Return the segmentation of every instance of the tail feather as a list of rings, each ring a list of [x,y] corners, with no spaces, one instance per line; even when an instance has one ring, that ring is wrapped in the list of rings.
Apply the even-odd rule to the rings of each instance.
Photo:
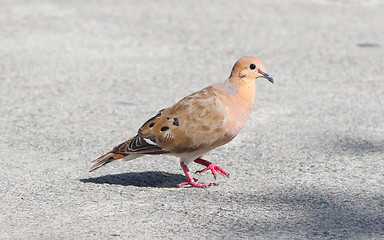
[[[89,172],[91,172],[109,163],[114,161],[125,157],[127,155],[118,154],[111,152],[109,152],[107,153],[92,161],[96,163],[90,168]]]

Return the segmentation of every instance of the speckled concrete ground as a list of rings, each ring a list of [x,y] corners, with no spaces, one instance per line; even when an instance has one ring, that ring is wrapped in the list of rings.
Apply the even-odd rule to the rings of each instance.
[[[380,1],[335,0],[255,1],[192,1],[20,1],[2,0],[0,4],[0,167],[0,239],[7,239],[223,239],[384,239],[384,30],[384,4]],[[224,81],[229,75],[233,63],[242,55],[254,55],[260,57],[275,80],[273,85],[264,80],[257,81],[256,104],[245,129],[233,142],[206,155],[206,159],[216,163],[231,174],[229,180],[220,176],[215,182],[220,185],[206,189],[174,188],[184,178],[177,159],[169,156],[146,157],[129,162],[116,162],[89,174],[90,161],[122,141],[132,136],[140,125],[160,109],[168,106],[184,96],[215,82]],[[213,181],[211,174],[204,174],[198,181]],[[190,167],[194,171],[201,168],[195,164]]]

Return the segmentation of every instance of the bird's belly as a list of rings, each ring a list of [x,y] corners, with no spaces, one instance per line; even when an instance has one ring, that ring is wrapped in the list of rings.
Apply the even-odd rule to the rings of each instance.
[[[182,160],[186,165],[190,163],[196,159],[202,156],[208,152],[214,149],[215,148],[208,148],[210,149],[204,148],[206,149],[200,149],[195,151],[189,152],[180,153],[174,154],[170,154],[181,158],[181,162]]]
[[[188,164],[194,160],[202,156],[210,151],[223,145],[227,143],[232,140],[235,136],[228,135],[226,134],[223,139],[222,139],[219,141],[208,147],[201,148],[197,150],[189,152],[175,153],[171,153],[169,154],[177,157],[180,157],[182,162],[183,161],[186,164]]]

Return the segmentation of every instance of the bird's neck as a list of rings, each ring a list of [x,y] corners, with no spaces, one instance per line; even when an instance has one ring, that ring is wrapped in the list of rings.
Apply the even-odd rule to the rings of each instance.
[[[224,88],[226,93],[225,96],[225,101],[229,111],[229,118],[226,123],[227,127],[233,130],[232,133],[235,136],[245,125],[252,110],[254,102],[255,96],[255,84],[253,80],[248,79],[248,81],[240,81],[235,84],[230,81],[224,82]]]
[[[251,108],[248,110],[251,110],[253,106],[255,98],[255,83],[253,79],[250,79],[240,78],[238,79],[231,79],[227,80],[224,84],[226,92],[226,96],[232,101],[238,105],[238,107]]]

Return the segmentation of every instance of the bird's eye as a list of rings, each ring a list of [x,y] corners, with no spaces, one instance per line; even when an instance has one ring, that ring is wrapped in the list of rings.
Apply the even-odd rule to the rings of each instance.
[[[256,65],[254,64],[252,64],[248,67],[252,70],[255,70],[256,69]]]

